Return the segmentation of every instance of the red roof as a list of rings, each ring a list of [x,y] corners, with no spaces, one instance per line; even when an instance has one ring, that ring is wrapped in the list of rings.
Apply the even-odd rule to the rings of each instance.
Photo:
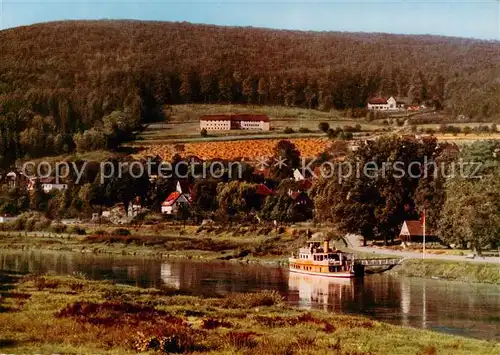
[[[406,224],[409,232],[411,236],[422,236],[423,234],[423,224],[418,220],[409,220],[405,221]]]
[[[374,98],[369,99],[368,103],[371,104],[387,104],[387,99],[383,97],[372,97]]]
[[[403,223],[406,223],[410,236],[423,236],[423,225],[421,221],[419,220],[407,220]],[[433,231],[430,230],[428,226],[427,225],[426,231],[426,235],[430,236],[434,234]]]
[[[205,115],[201,117],[200,116],[200,121],[229,121],[256,121],[261,122],[259,121],[269,122],[269,118],[267,115],[253,114],[230,114],[228,115]]]
[[[404,234],[400,233],[399,239],[402,241],[409,241],[423,243],[423,223],[419,220],[407,220],[403,223],[405,223],[408,229],[409,235]],[[426,231],[426,242],[439,242],[439,239],[434,232],[427,226]]]
[[[162,206],[172,206],[178,198],[182,195],[180,192],[176,191],[170,194],[162,204]]]
[[[263,196],[268,196],[274,193],[267,187],[267,186],[263,184],[258,184],[256,188],[256,194]]]

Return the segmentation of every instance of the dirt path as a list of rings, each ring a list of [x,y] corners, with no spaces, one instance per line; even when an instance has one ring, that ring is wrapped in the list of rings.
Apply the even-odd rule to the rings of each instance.
[[[401,257],[407,259],[422,259],[424,255],[420,252],[404,251],[400,251],[382,248],[383,247],[365,247],[357,246],[358,242],[356,236],[347,235],[344,239],[350,249],[358,252],[380,254]],[[500,264],[500,257],[486,257],[476,256],[474,259],[468,258],[466,256],[425,253],[425,259],[434,260],[462,261],[476,263],[487,263]]]

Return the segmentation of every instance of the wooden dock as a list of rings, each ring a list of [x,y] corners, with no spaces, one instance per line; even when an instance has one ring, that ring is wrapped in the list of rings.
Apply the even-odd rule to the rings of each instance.
[[[353,262],[357,265],[368,266],[390,266],[399,264],[403,259],[395,258],[377,258],[375,259],[357,259]]]

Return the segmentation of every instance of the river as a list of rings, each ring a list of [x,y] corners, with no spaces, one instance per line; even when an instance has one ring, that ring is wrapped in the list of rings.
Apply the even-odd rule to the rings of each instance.
[[[291,274],[283,267],[256,264],[245,264],[226,262],[197,262],[185,260],[160,260],[129,257],[37,251],[1,251],[0,256],[0,269],[25,273],[43,273],[61,275],[81,273],[90,279],[109,280],[142,287],[171,288],[186,290],[204,295],[225,294],[233,292],[253,292],[261,290],[278,290],[290,304],[309,309],[319,309],[328,312],[361,315],[393,324],[426,329],[469,337],[500,341],[500,285],[466,284],[457,282],[403,277],[386,274],[368,275],[362,280],[336,280]]]

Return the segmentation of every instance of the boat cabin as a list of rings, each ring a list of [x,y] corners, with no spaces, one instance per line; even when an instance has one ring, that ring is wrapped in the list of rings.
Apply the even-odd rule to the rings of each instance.
[[[307,241],[306,247],[300,248],[297,255],[293,255],[290,259],[290,267],[291,271],[319,273],[343,273],[348,272],[352,269],[353,261],[352,254],[344,253],[339,250],[332,250],[329,246],[329,241],[327,240],[322,241],[314,240]]]

